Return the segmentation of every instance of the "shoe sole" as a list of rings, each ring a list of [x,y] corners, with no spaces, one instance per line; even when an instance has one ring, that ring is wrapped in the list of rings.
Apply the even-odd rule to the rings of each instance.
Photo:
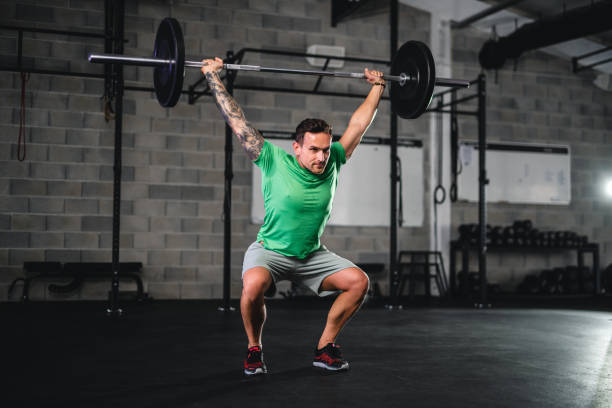
[[[258,368],[253,371],[245,370],[244,369],[244,374],[248,376],[259,375],[268,373],[267,372],[267,370],[263,370],[262,368]]]
[[[333,371],[341,371],[348,370],[349,368],[349,364],[350,363],[346,362],[340,367],[336,367],[330,366],[322,362],[318,362],[316,361],[312,363],[314,367],[322,368]]]

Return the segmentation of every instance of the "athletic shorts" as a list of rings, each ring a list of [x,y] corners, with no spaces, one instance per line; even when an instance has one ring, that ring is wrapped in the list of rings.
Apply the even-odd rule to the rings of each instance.
[[[273,280],[273,286],[266,292],[265,296],[274,296],[276,284],[284,279],[305,286],[319,296],[326,296],[336,293],[336,291],[321,291],[320,286],[326,277],[347,268],[358,268],[352,262],[335,254],[323,246],[304,259],[282,255],[274,251],[265,249],[261,243],[255,242],[250,245],[245,254],[243,263],[242,276],[248,270],[255,267],[265,267],[270,273]]]

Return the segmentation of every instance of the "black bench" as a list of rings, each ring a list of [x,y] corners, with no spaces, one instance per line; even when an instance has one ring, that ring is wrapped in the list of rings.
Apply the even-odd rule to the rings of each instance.
[[[60,262],[24,262],[23,268],[24,272],[24,277],[16,278],[9,287],[8,293],[9,299],[11,294],[18,282],[23,282],[21,301],[29,301],[29,290],[31,282],[36,279],[70,279],[67,283],[63,284],[50,283],[48,287],[49,291],[55,293],[70,293],[80,288],[86,279],[103,279],[107,278],[112,279],[112,263],[93,262],[89,263],[85,262],[72,262],[63,264]],[[139,275],[142,270],[142,262],[121,262],[119,266],[119,279],[128,279],[133,281],[137,284],[137,289],[133,299],[137,300],[145,300],[148,296],[144,292],[142,280]]]

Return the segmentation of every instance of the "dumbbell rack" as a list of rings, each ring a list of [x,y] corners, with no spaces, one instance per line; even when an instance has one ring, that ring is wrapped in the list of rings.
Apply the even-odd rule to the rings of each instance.
[[[590,254],[592,258],[591,270],[594,281],[594,296],[601,295],[601,275],[599,261],[599,244],[595,243],[589,243],[583,246],[571,248],[565,247],[547,247],[525,246],[515,246],[493,245],[487,246],[487,252],[514,252],[519,251],[523,252],[527,251],[532,252],[577,251],[577,263],[578,267],[581,271],[585,264],[585,255]],[[467,288],[467,284],[470,260],[470,251],[478,251],[478,246],[465,241],[457,240],[451,241],[449,278],[450,282],[450,292],[452,297],[465,296],[467,293],[458,293],[457,286],[457,273],[456,268],[457,258],[457,254],[461,253],[461,270],[465,272],[463,276],[464,281],[462,287]]]

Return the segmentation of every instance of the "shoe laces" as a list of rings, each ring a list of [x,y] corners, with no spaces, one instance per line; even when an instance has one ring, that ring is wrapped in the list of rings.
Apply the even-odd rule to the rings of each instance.
[[[248,363],[252,363],[261,361],[261,357],[262,351],[260,347],[256,346],[249,348],[247,352],[247,361]]]
[[[330,343],[325,347],[324,352],[325,352],[333,358],[342,359],[342,351],[340,350],[340,346],[339,346],[334,343]]]

